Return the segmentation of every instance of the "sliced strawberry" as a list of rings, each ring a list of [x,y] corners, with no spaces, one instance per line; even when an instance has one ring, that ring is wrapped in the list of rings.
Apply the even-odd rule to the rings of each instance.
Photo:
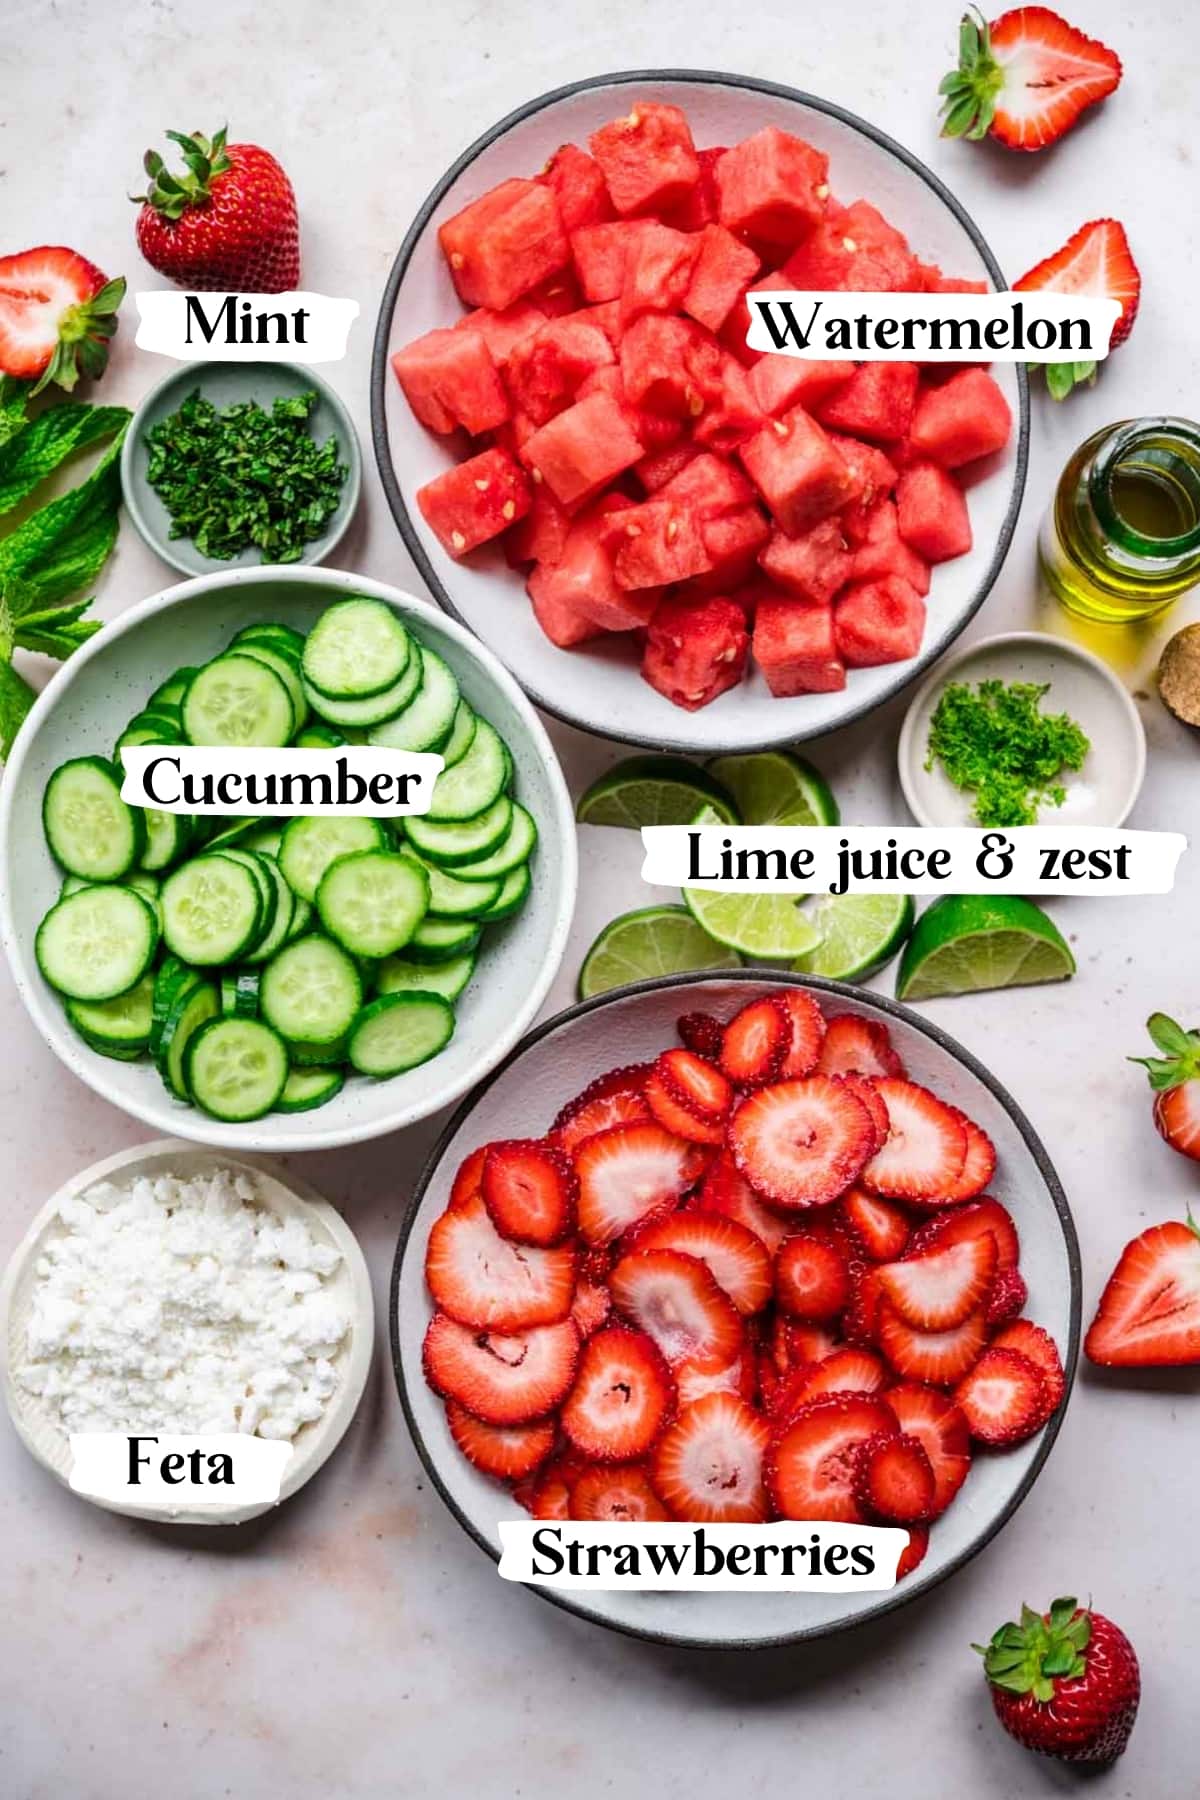
[[[889,1375],[880,1358],[869,1350],[852,1347],[843,1347],[834,1350],[813,1368],[796,1370],[786,1381],[772,1410],[781,1418],[785,1418],[810,1401],[840,1393],[879,1393],[885,1388]]]
[[[884,1355],[898,1374],[910,1380],[938,1385],[952,1385],[963,1377],[976,1361],[986,1342],[986,1312],[981,1308],[957,1325],[941,1332],[924,1332],[909,1324],[883,1299],[876,1313],[878,1341]]]
[[[878,1267],[877,1279],[885,1297],[907,1323],[925,1331],[942,1331],[959,1324],[971,1313],[987,1305],[995,1273],[996,1245],[990,1234],[984,1235]]]
[[[1075,123],[1084,110],[1117,89],[1123,70],[1117,54],[1044,6],[1025,6],[1004,13],[989,26],[978,13],[964,15],[960,32],[960,63],[941,83],[944,136],[980,139],[989,134],[1011,149],[1033,152],[1058,141]]]
[[[554,1447],[556,1431],[553,1421],[540,1421],[530,1424],[501,1427],[478,1419],[455,1401],[446,1401],[447,1423],[456,1444],[464,1456],[481,1472],[499,1479],[516,1481],[529,1476],[544,1463]]]
[[[734,1093],[729,1081],[714,1064],[687,1049],[671,1049],[659,1056],[654,1070],[677,1101],[703,1120],[720,1121],[726,1117],[733,1103]]]
[[[1110,352],[1122,343],[1132,329],[1140,301],[1141,279],[1123,226],[1114,219],[1096,219],[1082,225],[1063,246],[1028,271],[1012,285],[1019,291],[1041,290],[1114,299],[1122,307],[1109,339]],[[1094,379],[1095,363],[1046,364],[1048,389],[1054,398],[1063,398],[1077,382]]]
[[[570,1314],[583,1340],[589,1338],[606,1323],[611,1311],[611,1301],[606,1284],[578,1279]]]
[[[464,1326],[506,1332],[553,1324],[568,1317],[575,1289],[575,1251],[569,1244],[546,1249],[508,1242],[498,1234],[481,1198],[475,1197],[444,1213],[431,1228],[426,1251],[425,1278],[434,1304]]]
[[[674,1370],[680,1410],[711,1393],[734,1393],[749,1404],[753,1404],[757,1396],[757,1374],[754,1355],[747,1347],[729,1363],[715,1370],[684,1364],[678,1365]]]
[[[0,370],[16,378],[36,381],[35,394],[51,383],[71,391],[81,374],[94,379],[103,374],[108,358],[108,341],[117,329],[117,313],[126,289],[124,277],[109,281],[98,267],[73,250],[62,246],[42,246],[0,257]]]
[[[717,1156],[707,1170],[695,1204],[701,1210],[725,1215],[752,1230],[773,1256],[790,1230],[788,1223],[768,1207],[737,1168],[730,1155],[726,1152]]]
[[[889,1113],[890,1129],[887,1141],[862,1172],[863,1186],[886,1197],[912,1200],[945,1195],[961,1177],[966,1153],[966,1135],[957,1113],[921,1085],[889,1077],[880,1077],[876,1084]]]
[[[775,1265],[775,1291],[777,1303],[784,1311],[800,1319],[817,1323],[836,1319],[844,1310],[850,1295],[851,1279],[846,1257],[829,1237],[800,1231],[786,1239],[780,1249]]]
[[[579,1247],[579,1256],[577,1268],[578,1281],[606,1285],[615,1255],[613,1245],[586,1246],[581,1243]]]
[[[1099,1365],[1132,1367],[1179,1366],[1200,1363],[1200,1237],[1193,1225],[1172,1221],[1146,1230],[1127,1245],[1105,1288],[1084,1345],[1088,1358]]]
[[[875,1136],[871,1117],[862,1103],[838,1079],[819,1075],[766,1087],[740,1104],[729,1126],[729,1146],[739,1169],[766,1200],[782,1208],[800,1210],[834,1200],[862,1173]]]
[[[858,1188],[852,1188],[839,1203],[841,1214],[859,1248],[874,1262],[897,1260],[906,1249],[911,1233],[909,1217],[897,1205]]]
[[[818,1059],[825,1033],[824,1016],[812,995],[799,988],[782,989],[777,998],[791,1020],[791,1035],[778,1074],[780,1079],[800,1078],[813,1072],[818,1067]]]
[[[840,1346],[831,1331],[820,1326],[779,1317],[775,1336],[782,1348],[783,1366],[794,1371],[802,1369],[807,1371],[833,1354]]]
[[[482,1167],[489,1147],[485,1144],[478,1147],[469,1154],[460,1165],[453,1179],[448,1205],[452,1210],[481,1195]]]
[[[749,1003],[738,1011],[724,1029],[720,1065],[730,1080],[742,1088],[758,1087],[776,1079],[790,1048],[792,1028],[791,1015],[777,996],[768,996]]]
[[[675,1136],[695,1143],[717,1146],[724,1141],[724,1127],[718,1119],[707,1119],[688,1108],[662,1077],[656,1068],[647,1076],[643,1091],[651,1113],[660,1125]]]
[[[995,1330],[1019,1318],[1028,1298],[1027,1286],[1019,1269],[1013,1268],[1001,1272],[995,1277],[987,1305],[987,1323],[990,1330]]]
[[[842,1332],[847,1343],[859,1347],[872,1347],[878,1342],[878,1314],[882,1295],[875,1265],[867,1264],[853,1273],[849,1301],[842,1320]]]
[[[863,1104],[871,1120],[873,1132],[872,1157],[886,1143],[890,1127],[890,1121],[885,1103],[872,1079],[854,1074],[846,1074],[836,1078]]]
[[[560,1243],[573,1229],[578,1182],[574,1167],[566,1153],[550,1141],[525,1139],[497,1141],[488,1147],[481,1176],[482,1197],[496,1228],[503,1237],[520,1244],[546,1247]]]
[[[940,1515],[949,1506],[965,1480],[971,1465],[970,1437],[965,1417],[953,1400],[935,1388],[916,1383],[901,1383],[887,1390],[884,1399],[895,1417],[900,1431],[922,1443],[932,1468],[935,1486],[932,1515]]]
[[[1019,1239],[1015,1225],[1006,1209],[995,1199],[986,1196],[978,1201],[935,1213],[918,1226],[908,1247],[908,1255],[920,1254],[935,1246],[940,1248],[986,1232],[994,1238],[997,1249],[997,1274],[1016,1267],[1019,1260]]]
[[[650,1120],[652,1115],[640,1087],[636,1089],[623,1089],[609,1095],[601,1095],[582,1103],[561,1125],[556,1122],[552,1135],[555,1141],[564,1152],[572,1156],[584,1141],[604,1130]]]
[[[783,1519],[861,1523],[865,1521],[854,1491],[856,1468],[861,1448],[875,1436],[893,1430],[893,1417],[882,1399],[858,1394],[838,1394],[815,1400],[802,1408],[780,1433],[768,1451],[764,1465],[766,1484],[776,1512]]]
[[[1016,1350],[990,1347],[955,1388],[954,1398],[963,1413],[973,1438],[992,1448],[1004,1448],[1025,1440],[1041,1427],[1050,1415],[1044,1382],[1036,1365]]]
[[[609,1128],[586,1138],[574,1153],[579,1185],[577,1208],[580,1232],[589,1244],[606,1244],[660,1208],[677,1203],[698,1178],[704,1167],[703,1151],[650,1121]]]
[[[769,1435],[764,1421],[743,1400],[729,1393],[712,1393],[688,1406],[662,1435],[652,1462],[653,1483],[676,1518],[700,1522],[753,1523],[767,1519],[767,1508],[762,1471]]]
[[[545,1520],[567,1520],[570,1516],[571,1488],[585,1466],[574,1451],[566,1451],[544,1466],[537,1478],[528,1502],[528,1509],[535,1518]]]
[[[929,1540],[929,1531],[927,1526],[908,1526],[908,1542],[897,1563],[896,1578],[898,1582],[917,1568],[923,1560],[928,1548]]]
[[[1046,1390],[1047,1404],[1052,1412],[1061,1403],[1066,1390],[1065,1376],[1057,1347],[1046,1331],[1029,1320],[1019,1319],[998,1334],[993,1340],[992,1347],[1013,1350],[1023,1355],[1039,1369]]]
[[[672,1366],[684,1362],[699,1368],[716,1369],[728,1364],[743,1346],[743,1333],[739,1314],[702,1260],[673,1250],[635,1250],[621,1258],[610,1276],[610,1290],[616,1310],[649,1335]]]
[[[832,1075],[854,1074],[870,1078],[882,1076],[903,1077],[905,1070],[892,1045],[890,1035],[882,1023],[856,1014],[842,1013],[828,1017],[816,1067],[820,1072]]]
[[[640,1466],[634,1464],[621,1467],[592,1466],[583,1470],[570,1488],[568,1518],[581,1521],[632,1522],[665,1522],[671,1517]]]
[[[862,1446],[855,1472],[854,1491],[859,1505],[868,1516],[874,1515],[890,1523],[913,1524],[924,1522],[932,1515],[935,1496],[935,1479],[929,1459],[920,1441],[913,1437],[884,1431]]]
[[[423,1347],[424,1370],[429,1384],[442,1398],[454,1400],[485,1422],[501,1425],[521,1424],[541,1417],[557,1406],[571,1386],[579,1351],[579,1335],[570,1320],[509,1335],[472,1330],[439,1311],[430,1320]]]
[[[677,1021],[678,1036],[687,1049],[713,1062],[719,1061],[723,1040],[724,1028],[714,1016],[701,1011],[693,1011],[680,1016]]]
[[[760,1239],[749,1228],[722,1214],[691,1208],[650,1220],[637,1231],[630,1248],[674,1250],[702,1261],[741,1314],[758,1312],[767,1302],[772,1293],[772,1269],[770,1257]]]
[[[560,1424],[570,1442],[583,1455],[597,1461],[628,1461],[642,1456],[656,1440],[675,1406],[675,1389],[671,1374],[655,1345],[645,1333],[616,1325],[603,1328],[584,1343],[573,1387],[561,1409]]]
[[[996,1155],[994,1145],[985,1132],[964,1114],[955,1109],[950,1109],[957,1112],[966,1137],[966,1150],[962,1170],[952,1189],[944,1198],[947,1204],[973,1200],[984,1192],[995,1171]]]

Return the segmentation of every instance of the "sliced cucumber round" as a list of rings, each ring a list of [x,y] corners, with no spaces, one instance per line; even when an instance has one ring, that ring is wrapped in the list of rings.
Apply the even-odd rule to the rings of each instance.
[[[279,1112],[296,1113],[315,1109],[327,1103],[341,1091],[345,1078],[341,1069],[306,1068],[292,1068],[276,1105]]]
[[[387,842],[386,832],[377,819],[325,815],[293,818],[285,825],[279,852],[279,863],[285,878],[295,894],[312,903],[326,869],[338,858],[358,851],[384,848]]]
[[[454,873],[462,880],[477,881],[505,876],[531,856],[537,842],[537,827],[531,815],[520,803],[513,802],[510,828],[499,844],[488,854],[472,861],[454,864]]]
[[[242,628],[235,636],[234,645],[245,641],[267,643],[289,658],[298,666],[302,659],[305,642],[305,635],[291,627],[276,621],[254,622]]]
[[[381,1079],[411,1069],[437,1055],[451,1038],[454,1028],[454,1008],[440,995],[430,992],[397,992],[375,1000],[361,1010],[350,1036],[347,1051],[350,1063],[360,1073]]]
[[[308,723],[295,736],[293,740],[294,747],[309,749],[333,749],[343,747],[347,741],[343,734],[332,727],[319,723]]]
[[[335,860],[326,871],[317,890],[316,907],[325,930],[356,956],[381,957],[393,954],[409,942],[429,907],[429,882],[423,867],[413,858],[388,850],[364,850]]]
[[[232,969],[222,973],[220,980],[220,994],[222,1014],[255,1018],[258,1014],[258,1002],[260,975],[256,969]]]
[[[400,681],[414,652],[413,641],[395,612],[381,601],[363,597],[353,597],[327,607],[307,636],[301,664],[306,682],[324,696],[335,700],[365,699],[382,694]]]
[[[238,647],[238,654],[260,661],[276,673],[287,689],[292,704],[294,719],[293,732],[298,731],[307,721],[309,709],[302,679],[295,659],[272,643],[261,640],[245,640]]]
[[[467,880],[459,877],[457,870],[452,872],[420,858],[411,846],[406,844],[402,853],[415,861],[425,874],[429,889],[429,912],[444,917],[481,918],[500,897],[502,879]]]
[[[258,939],[264,913],[263,891],[255,871],[228,853],[206,853],[181,865],[168,876],[161,892],[164,938],[170,951],[193,966],[210,966],[238,960],[253,948]]]
[[[285,747],[299,724],[287,686],[277,672],[256,657],[231,651],[204,666],[190,684],[183,702],[183,726],[188,741],[193,745],[223,747]]]
[[[437,655],[423,646],[417,646],[422,668],[421,686],[406,708],[393,718],[368,732],[368,742],[373,745],[413,752],[437,750],[450,738],[459,702],[458,684],[447,664]]]
[[[477,716],[465,700],[460,698],[455,713],[450,734],[441,751],[445,767],[449,768],[461,761],[471,747],[477,728]]]
[[[509,831],[515,806],[506,794],[501,794],[485,812],[466,822],[448,823],[433,820],[423,814],[403,818],[404,834],[422,857],[441,866],[453,868],[485,857],[498,847]]]
[[[283,1093],[289,1070],[286,1047],[278,1034],[262,1021],[233,1017],[212,1018],[191,1036],[184,1055],[184,1076],[190,1096],[201,1109],[218,1120],[235,1123],[260,1118],[273,1109]]]
[[[159,930],[156,913],[146,898],[126,885],[106,884],[85,887],[61,900],[46,913],[38,928],[35,941],[35,957],[46,982],[71,999],[96,1002],[113,999],[130,991],[150,968],[158,948]]]
[[[468,951],[437,964],[419,964],[404,956],[389,957],[379,967],[376,986],[378,994],[382,996],[396,992],[417,991],[438,993],[451,1002],[457,999],[465,989],[474,970],[476,959],[474,952]]]
[[[487,720],[480,716],[472,745],[462,759],[441,773],[435,783],[431,803],[426,818],[432,822],[459,822],[475,818],[484,813],[504,792],[510,778],[511,765],[503,742]]]
[[[380,694],[358,698],[338,699],[325,695],[306,679],[305,691],[310,706],[320,719],[348,732],[353,729],[364,729],[377,725],[399,713],[411,700],[419,688],[421,680],[421,659],[413,654],[398,680]]]
[[[186,1050],[193,1036],[207,1023],[221,1013],[218,988],[211,981],[199,980],[178,992],[172,1004],[160,1036],[157,1061],[160,1074],[166,1086],[179,1100],[188,1101],[190,1097],[185,1071]]]
[[[512,916],[523,907],[531,890],[531,878],[528,864],[520,864],[504,877],[499,893],[487,912],[475,915],[478,923],[484,925],[497,923]]]
[[[353,958],[331,939],[314,932],[284,947],[264,969],[258,989],[259,1014],[292,1045],[335,1046],[348,1032],[362,1004],[362,979]]]
[[[474,921],[434,918],[428,915],[413,934],[406,947],[406,954],[413,961],[432,963],[447,961],[474,950],[482,934],[482,927]]]
[[[63,764],[50,775],[43,797],[43,827],[50,851],[61,868],[90,882],[117,881],[140,861],[146,846],[146,825],[140,809],[130,808],[119,794],[123,777],[115,765],[103,758],[88,755]]]
[[[192,827],[189,815],[148,808],[142,812],[147,840],[139,861],[141,869],[147,872],[157,872],[169,867],[184,855],[191,840]]]
[[[68,999],[65,1009],[68,1019],[81,1038],[92,1048],[102,1054],[121,1060],[136,1060],[149,1046],[155,978],[147,972],[129,992],[107,1001],[93,1003]]]

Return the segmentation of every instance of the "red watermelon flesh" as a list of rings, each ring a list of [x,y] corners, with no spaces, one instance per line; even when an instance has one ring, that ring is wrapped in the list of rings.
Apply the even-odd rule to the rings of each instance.
[[[671,417],[695,421],[712,401],[721,398],[722,351],[713,336],[690,321],[658,314],[645,314],[633,324],[623,338],[620,350],[620,365],[626,395],[632,403]]]
[[[503,370],[517,344],[537,332],[546,321],[547,315],[542,308],[528,300],[521,300],[499,313],[483,307],[474,309],[457,322],[454,328],[460,331],[475,330],[484,338],[496,367]]]
[[[750,386],[758,405],[765,414],[776,417],[798,403],[811,412],[853,376],[856,366],[851,360],[832,359],[811,360],[773,354],[760,356],[750,371]]]
[[[750,240],[783,247],[795,245],[821,219],[828,196],[828,158],[798,137],[769,125],[729,150],[715,168],[720,220],[729,230]]]
[[[419,421],[435,432],[445,434],[461,427],[473,435],[494,428],[509,418],[510,405],[483,333],[462,329],[434,329],[392,356],[392,366],[410,407]]]
[[[898,470],[890,455],[885,455],[881,449],[851,436],[830,432],[829,436],[854,475],[858,491],[854,503],[844,511],[843,522],[850,543],[863,541],[866,535],[865,516],[877,499],[892,492],[898,479]]]
[[[788,595],[826,605],[851,576],[853,560],[838,519],[832,518],[822,521],[803,534],[793,537],[777,530],[759,554],[758,561],[764,573],[774,585]]]
[[[532,499],[530,507],[524,518],[514,524],[505,537],[505,555],[511,567],[522,567],[536,562],[554,564],[562,558],[571,521],[570,516],[551,493],[545,483],[531,483]]]
[[[602,171],[593,157],[573,143],[566,143],[554,153],[537,179],[554,193],[564,228],[569,234],[580,227],[610,220],[615,216]]]
[[[686,440],[649,453],[635,466],[634,473],[647,494],[652,494],[660,490],[693,461],[706,454]]]
[[[672,105],[637,101],[627,115],[612,121],[590,135],[589,146],[602,170],[614,206],[621,216],[664,213],[683,203],[699,179],[700,168],[685,113]]]
[[[762,593],[756,606],[752,645],[754,657],[774,695],[782,697],[812,692],[838,691],[846,686],[845,668],[839,656],[831,608],[821,603]]]
[[[851,586],[833,605],[834,627],[839,653],[846,664],[853,667],[875,666],[910,659],[920,648],[925,622],[925,602],[908,583],[894,576]]]
[[[729,454],[764,425],[764,416],[753,394],[746,370],[728,351],[720,351],[719,388],[704,407],[694,425],[693,434],[696,441],[717,452]]]
[[[940,385],[923,388],[918,397],[910,435],[914,452],[947,468],[956,468],[1002,449],[1010,436],[1012,420],[1007,400],[993,378],[980,368],[967,368]]]
[[[708,224],[700,235],[699,248],[690,282],[682,302],[683,310],[710,331],[718,332],[731,311],[760,269],[759,259],[755,252],[719,224]]]
[[[753,279],[734,304],[723,325],[720,335],[722,344],[747,368],[756,366],[768,353],[749,348],[746,339],[751,321],[746,295],[749,291],[760,292],[790,291],[797,285],[780,272],[776,271]],[[770,361],[782,360],[771,356]]]
[[[920,461],[902,471],[896,490],[897,519],[900,536],[911,549],[928,563],[938,563],[964,554],[972,548],[972,533],[966,499],[957,482],[937,464]]]
[[[626,393],[620,366],[614,363],[594,371],[581,385],[578,398],[585,398],[594,393],[606,393],[616,402],[645,451],[660,450],[675,445],[685,428],[680,420],[631,403]]]
[[[619,323],[622,333],[642,312],[671,312],[679,309],[689,288],[699,249],[698,238],[649,220],[634,242],[628,246],[624,262],[619,308]]]
[[[572,604],[571,595],[564,584],[556,578],[556,569],[551,565],[539,565],[530,572],[526,585],[534,616],[547,638],[559,648],[568,649],[602,635],[601,628],[583,614]]]
[[[706,451],[695,454],[660,486],[663,496],[694,508],[704,521],[754,503],[754,489],[742,471],[732,462]]]
[[[666,597],[660,601],[649,626],[642,662],[642,677],[667,699],[689,711],[696,711],[742,681],[750,642],[743,609],[725,596],[692,602]]]
[[[920,291],[923,285],[919,266],[904,238],[869,202],[859,200],[844,208],[831,208],[826,217],[787,260],[783,270],[793,288],[811,291]]]
[[[854,475],[822,428],[799,406],[780,418],[771,421],[739,448],[738,456],[782,529],[794,536],[853,501],[857,490]]]
[[[529,510],[532,497],[526,474],[505,449],[493,447],[449,469],[419,490],[416,497],[419,509],[449,555],[457,559],[508,529]]]
[[[817,406],[816,411],[823,424],[837,431],[873,441],[887,442],[902,439],[908,432],[912,421],[919,376],[917,365],[912,362],[863,362],[851,378]]]
[[[613,551],[615,580],[620,587],[633,590],[662,587],[706,572],[711,566],[696,512],[689,507],[662,495],[611,515],[610,545]]]
[[[696,154],[699,167],[699,178],[683,200],[664,216],[664,221],[680,230],[696,232],[718,220],[718,200],[714,173],[715,165],[725,153],[725,146],[698,148]]]
[[[615,361],[613,349],[606,335],[585,311],[546,321],[534,336],[524,339],[513,351],[506,372],[507,385],[517,407],[537,425],[541,426],[572,403],[586,378],[594,371]]]
[[[514,178],[503,182],[440,226],[438,236],[458,294],[467,305],[503,310],[564,268],[570,260],[570,248],[553,194],[535,181]]]
[[[619,301],[622,292],[626,260],[644,233],[650,221],[635,220],[603,223],[581,227],[571,234],[570,243],[574,271],[584,298],[592,304]]]
[[[626,631],[647,625],[661,596],[650,589],[634,593],[622,589],[616,582],[611,542],[613,513],[624,509],[625,503],[617,496],[604,495],[572,521],[561,558],[556,565],[537,564],[527,583],[532,598],[538,599],[545,610],[560,618],[565,608],[601,631]]]
[[[642,457],[643,447],[618,403],[608,394],[597,391],[559,413],[533,434],[522,447],[524,460],[549,487],[557,500],[570,509],[601,489]]]
[[[712,566],[708,574],[698,579],[697,587],[716,593],[726,593],[748,581],[755,572],[757,555],[771,535],[771,526],[759,506],[752,503],[702,522],[701,532]]]
[[[892,499],[885,497],[877,501],[866,517],[863,541],[855,548],[850,579],[856,584],[888,576],[898,576],[922,596],[929,592],[930,577],[928,564],[902,539],[899,531],[897,507]]]

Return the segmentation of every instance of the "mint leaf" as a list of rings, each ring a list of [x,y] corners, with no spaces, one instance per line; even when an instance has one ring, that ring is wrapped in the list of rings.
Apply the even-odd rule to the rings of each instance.
[[[0,446],[5,443],[23,428],[26,421],[26,415],[29,384],[8,375],[0,375]]]
[[[94,579],[112,549],[116,536],[120,490],[117,448],[114,444],[84,482],[37,510],[0,542],[0,586],[5,590],[18,618],[33,598],[46,604],[66,597]],[[14,576],[20,584],[19,596],[8,592]]]
[[[36,700],[36,693],[6,660],[0,663],[0,758],[7,759],[18,730]]]
[[[90,444],[115,435],[120,442],[131,416],[127,408],[94,406],[67,400],[46,410],[17,430],[5,443],[0,429],[0,514],[10,511],[69,456]]]

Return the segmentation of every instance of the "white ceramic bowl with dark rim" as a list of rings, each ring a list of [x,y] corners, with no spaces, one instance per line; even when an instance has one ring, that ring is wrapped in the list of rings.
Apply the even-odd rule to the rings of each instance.
[[[82,647],[52,679],[22,726],[0,785],[0,932],[18,991],[35,1026],[69,1070],[106,1099],[165,1134],[234,1150],[301,1151],[364,1141],[413,1123],[456,1101],[501,1060],[532,1022],[560,965],[573,913],[577,873],[576,836],[570,797],[547,733],[519,686],[486,647],[428,602],[352,573],[294,565],[216,574],[178,584],[130,608]],[[170,1096],[151,1061],[122,1063],[93,1052],[70,1028],[60,1000],[42,977],[33,952],[37,924],[58,895],[61,878],[44,843],[41,821],[42,792],[53,769],[71,757],[92,752],[111,755],[115,739],[154,687],[179,666],[202,663],[224,649],[237,629],[255,620],[279,619],[306,631],[327,605],[354,592],[389,604],[451,667],[468,702],[490,719],[513,753],[517,792],[538,823],[531,896],[520,914],[487,932],[475,974],[456,1007],[456,1033],[438,1057],[386,1081],[352,1076],[334,1099],[312,1113],[274,1113],[245,1125],[222,1123]]]
[[[463,313],[437,242],[439,224],[504,178],[533,175],[567,139],[582,143],[598,126],[628,110],[633,97],[675,103],[687,111],[698,145],[731,144],[770,123],[798,134],[829,154],[832,189],[842,199],[867,198],[907,234],[917,254],[954,274],[1004,289],[1005,280],[979,228],[941,181],[912,154],[873,125],[820,98],[752,77],[703,71],[651,70],[607,74],[546,93],[512,112],[471,144],[438,181],[408,230],[387,281],[376,331],[371,382],[372,435],[383,487],[406,546],[437,601],[499,654],[530,696],[548,712],[581,729],[648,747],[683,752],[740,751],[811,739],[863,716],[904,687],[942,654],[982,604],[999,572],[1015,526],[1025,482],[1029,426],[1028,386],[1023,364],[998,364],[992,369],[1011,406],[1015,427],[1005,451],[976,465],[967,475],[975,546],[968,555],[934,569],[925,635],[919,655],[904,663],[850,671],[842,692],[775,699],[754,667],[745,681],[694,715],[677,708],[640,678],[637,648],[627,634],[563,651],[550,643],[536,622],[521,580],[494,544],[458,564],[444,552],[417,509],[416,491],[457,460],[455,443],[428,432],[412,415],[388,364],[393,352],[430,329],[453,322]]]
[[[499,1485],[474,1470],[451,1439],[441,1402],[423,1379],[420,1348],[432,1309],[422,1270],[430,1227],[445,1208],[455,1170],[473,1149],[496,1138],[541,1135],[562,1105],[611,1067],[651,1058],[676,1040],[675,1022],[680,1012],[700,1008],[727,1020],[738,1007],[782,984],[807,988],[831,1011],[849,1011],[884,1022],[911,1076],[970,1114],[994,1139],[999,1163],[991,1189],[1013,1215],[1021,1237],[1021,1267],[1029,1288],[1028,1314],[1050,1332],[1062,1352],[1069,1392],[1077,1357],[1080,1323],[1080,1267],[1076,1236],[1066,1197],[1043,1146],[1014,1100],[976,1058],[939,1028],[893,1001],[835,982],[755,969],[709,976],[682,975],[633,984],[569,1008],[530,1032],[457,1111],[424,1169],[396,1250],[389,1311],[393,1361],[402,1404],[419,1454],[437,1490],[468,1534],[495,1560],[500,1556],[499,1519],[527,1517]],[[977,1456],[964,1487],[934,1528],[924,1563],[894,1590],[882,1594],[570,1592],[536,1588],[543,1597],[596,1623],[646,1639],[704,1648],[760,1648],[830,1635],[900,1607],[958,1570],[996,1535],[1028,1494],[1057,1436],[1063,1408],[1038,1435],[1008,1453]]]

